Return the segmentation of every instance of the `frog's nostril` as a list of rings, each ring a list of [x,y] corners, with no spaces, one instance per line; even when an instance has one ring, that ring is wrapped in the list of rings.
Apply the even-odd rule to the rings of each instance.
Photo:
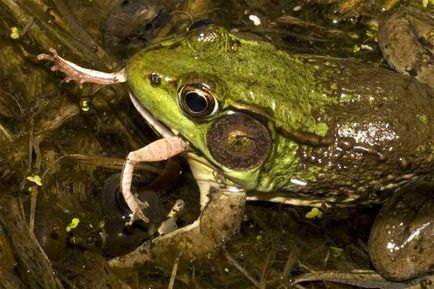
[[[159,86],[161,83],[161,76],[159,74],[155,73],[151,73],[150,75],[149,73],[149,79],[150,81],[152,86]]]

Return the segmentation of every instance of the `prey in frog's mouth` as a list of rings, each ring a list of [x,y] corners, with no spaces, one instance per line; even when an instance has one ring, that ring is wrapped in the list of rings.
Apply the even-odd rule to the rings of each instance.
[[[147,109],[143,107],[133,94],[130,91],[129,96],[134,106],[140,114],[149,124],[157,132],[163,137],[135,151],[129,153],[124,164],[121,176],[121,191],[128,206],[132,213],[130,220],[127,224],[131,225],[135,220],[141,220],[147,224],[150,220],[143,214],[143,209],[149,206],[146,202],[142,202],[136,195],[132,194],[131,189],[134,168],[137,163],[144,162],[156,162],[166,160],[174,156],[191,150],[189,143],[182,138],[176,135],[154,117]]]
[[[136,109],[142,116],[163,138],[155,141],[140,149],[129,153],[124,165],[121,176],[121,189],[124,199],[132,213],[128,224],[132,224],[135,220],[141,220],[148,224],[149,220],[143,213],[143,209],[149,206],[146,202],[143,202],[131,192],[131,186],[135,164],[142,162],[156,162],[168,159],[179,154],[190,150],[190,146],[188,142],[172,133],[169,129],[152,116],[152,114],[142,106],[136,98],[130,92],[130,97]],[[61,71],[66,75],[65,82],[76,81],[81,84],[86,83],[101,84],[106,85],[126,82],[125,69],[113,73],[109,73],[85,68],[77,65],[59,56],[55,49],[51,48],[49,50],[51,54],[38,54],[37,60],[47,60],[55,63],[51,68],[52,71]]]

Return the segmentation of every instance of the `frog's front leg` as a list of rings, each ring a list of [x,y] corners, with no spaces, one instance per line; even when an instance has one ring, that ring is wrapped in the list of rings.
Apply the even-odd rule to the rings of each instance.
[[[416,180],[416,182],[410,183],[390,199],[386,203],[378,215],[371,231],[371,235],[369,241],[369,249],[372,261],[379,273],[385,277],[392,280],[404,280],[413,278],[434,271],[434,185],[429,183]]]
[[[225,186],[219,183],[216,179],[217,172],[203,159],[192,153],[187,153],[189,165],[200,190],[200,197],[201,213],[198,219],[193,223],[187,226],[155,239],[152,242],[153,247],[152,251],[153,255],[165,256],[165,252],[175,251],[187,258],[199,257],[203,257],[216,250],[216,247],[227,241],[239,233],[246,200],[246,191],[237,188]]]
[[[222,188],[213,188],[209,195],[209,202],[202,211],[200,216],[196,221],[191,224],[164,235],[158,237],[149,242],[144,243],[134,251],[126,255],[114,258],[110,262],[110,266],[125,268],[133,267],[153,260],[166,265],[170,266],[178,256],[182,256],[185,261],[191,258],[205,258],[211,253],[215,252],[219,245],[223,244],[239,233],[246,199],[246,195],[244,191],[240,191],[236,192]]]
[[[178,255],[182,255],[185,258],[198,258],[205,257],[210,253],[215,252],[217,247],[232,238],[239,232],[240,228],[246,200],[246,192],[236,188],[223,186],[215,180],[215,171],[209,166],[201,161],[201,158],[196,156],[191,153],[187,153],[190,166],[194,177],[198,184],[200,192],[201,213],[198,219],[191,224],[171,232],[158,237],[149,242],[145,243],[129,254],[111,260],[110,265],[117,267],[130,267],[153,260],[157,260],[162,263],[171,264]]]
[[[210,201],[202,211],[200,216],[194,223],[152,240],[151,249],[152,256],[157,256],[159,262],[168,261],[169,264],[172,260],[163,260],[167,258],[168,252],[175,252],[175,257],[179,255],[185,258],[201,258],[205,257],[209,254],[215,252],[217,248],[235,236],[239,231],[244,210],[246,197],[244,191],[235,192],[222,188],[213,188],[210,193]]]
[[[146,223],[150,222],[144,214],[142,210],[148,206],[147,203],[140,201],[138,197],[132,194],[131,187],[134,169],[135,165],[140,162],[156,162],[166,160],[187,150],[188,148],[188,143],[176,136],[170,136],[157,140],[138,150],[130,152],[128,155],[121,174],[121,190],[124,198],[128,206],[132,212],[132,216],[128,224],[132,224],[135,220],[141,220]]]

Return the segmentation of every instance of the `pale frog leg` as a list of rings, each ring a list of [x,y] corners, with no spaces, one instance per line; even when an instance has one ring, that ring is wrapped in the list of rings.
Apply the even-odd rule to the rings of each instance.
[[[200,217],[192,224],[152,240],[152,253],[156,256],[163,256],[169,252],[179,252],[186,258],[203,257],[210,253],[215,252],[216,247],[223,244],[234,236],[239,233],[242,217],[244,213],[244,209],[246,197],[245,191],[234,192],[223,189],[212,189],[211,194],[211,200],[208,204],[202,211]]]
[[[185,204],[183,200],[179,199],[175,203],[168,215],[166,220],[162,222],[157,231],[161,235],[163,235],[169,233],[178,229],[176,222],[176,221],[183,211],[185,207]]]
[[[222,186],[216,179],[216,169],[205,159],[191,152],[186,154],[188,162],[192,172],[194,178],[198,185],[200,193],[200,207],[202,211],[211,200],[210,193],[212,187],[218,188]]]
[[[191,224],[164,235],[158,237],[150,241],[145,243],[132,252],[124,256],[115,258],[110,261],[110,265],[116,267],[131,267],[151,261],[155,258],[162,262],[161,256],[165,260],[171,256],[167,257],[167,252],[179,252],[185,258],[203,257],[210,253],[215,252],[217,247],[237,234],[240,228],[246,200],[246,192],[242,190],[237,190],[233,187],[224,187],[216,182],[215,178],[216,174],[213,168],[204,164],[206,160],[192,153],[186,153],[193,174],[199,186],[201,197],[201,214],[197,220]]]
[[[130,268],[153,260],[157,260],[162,263],[166,262],[169,264],[179,255],[187,259],[189,258],[204,257],[211,253],[216,252],[216,247],[223,244],[234,236],[239,233],[242,218],[244,211],[246,193],[242,191],[235,193],[231,191],[221,190],[216,190],[209,204],[205,207],[200,216],[196,221],[191,224],[164,235],[158,237],[141,245],[134,251],[126,255],[115,258],[109,261],[110,266],[124,268]],[[167,256],[167,252],[175,252],[176,254]]]
[[[386,279],[374,271],[368,270],[358,270],[350,272],[328,271],[322,271],[302,274],[294,278],[291,285],[295,285],[304,282],[313,282],[322,281],[339,283],[366,288],[395,289],[419,289],[424,288],[428,289],[433,287],[431,287],[434,282],[434,276],[427,276],[406,281],[395,282]]]
[[[52,71],[61,71],[66,75],[65,82],[68,82],[73,80],[79,83],[86,83],[101,84],[106,85],[119,83],[126,82],[125,74],[125,70],[121,69],[120,71],[112,73],[103,72],[95,70],[84,68],[73,63],[59,56],[56,50],[50,47],[49,50],[53,55],[45,54],[41,54],[37,55],[37,60],[46,60],[51,61],[55,64],[51,68]]]
[[[172,136],[157,140],[138,150],[130,152],[128,155],[121,174],[121,189],[124,199],[132,213],[132,216],[128,224],[132,224],[136,220],[141,220],[148,224],[149,220],[143,213],[141,210],[149,205],[140,201],[136,196],[131,193],[131,186],[133,175],[135,165],[140,162],[156,162],[166,160],[187,150],[188,148],[188,143],[176,136]]]

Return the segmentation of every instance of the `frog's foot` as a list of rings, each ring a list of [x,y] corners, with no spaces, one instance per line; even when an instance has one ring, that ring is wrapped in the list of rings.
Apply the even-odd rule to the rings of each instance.
[[[434,187],[431,183],[432,180],[424,181],[420,180],[410,183],[404,187],[386,202],[378,215],[372,227],[369,242],[369,252],[373,263],[377,270],[385,277],[392,280],[407,280],[427,273],[434,272]]]
[[[148,224],[149,220],[144,214],[142,210],[148,206],[146,202],[140,201],[131,191],[131,186],[135,165],[140,162],[155,162],[165,160],[183,152],[188,149],[188,143],[176,136],[171,136],[156,141],[138,150],[129,153],[125,162],[121,176],[121,190],[126,203],[132,213],[132,216],[128,224],[132,224],[135,220],[141,220]]]
[[[51,68],[52,71],[61,71],[66,75],[65,82],[76,81],[81,84],[82,83],[104,84],[104,85],[120,83],[126,81],[124,68],[117,72],[111,73],[103,72],[89,69],[81,67],[59,56],[56,50],[51,47],[49,50],[51,54],[41,54],[37,55],[37,60],[47,60],[52,62],[55,64]]]
[[[166,220],[162,222],[158,229],[158,234],[163,235],[172,232],[178,229],[176,222],[178,218],[181,214],[185,208],[185,204],[183,200],[179,199],[175,203],[168,215]]]
[[[358,270],[349,272],[331,271],[322,271],[303,274],[293,278],[292,285],[294,285],[305,282],[314,282],[321,281],[339,283],[365,288],[395,289],[409,289],[430,288],[432,287],[423,287],[434,281],[434,276],[427,276],[403,282],[395,282],[386,279],[374,271],[368,270]]]
[[[246,193],[242,191],[235,192],[222,189],[215,189],[215,191],[210,193],[210,201],[203,209],[199,218],[192,224],[152,240],[152,253],[156,256],[164,256],[168,252],[177,252],[186,258],[205,257],[206,255],[215,251],[217,247],[225,243],[239,232],[241,225],[242,215],[243,217],[246,198]]]
[[[172,263],[175,257],[181,255],[185,258],[203,258],[216,251],[217,247],[223,244],[237,234],[240,228],[247,194],[243,191],[236,192],[222,189],[215,189],[210,195],[210,202],[204,207],[200,216],[194,223],[158,237],[146,243],[139,247],[133,252],[127,255],[111,260],[110,265],[117,267],[130,267],[153,260],[158,260],[158,262],[168,265]]]

